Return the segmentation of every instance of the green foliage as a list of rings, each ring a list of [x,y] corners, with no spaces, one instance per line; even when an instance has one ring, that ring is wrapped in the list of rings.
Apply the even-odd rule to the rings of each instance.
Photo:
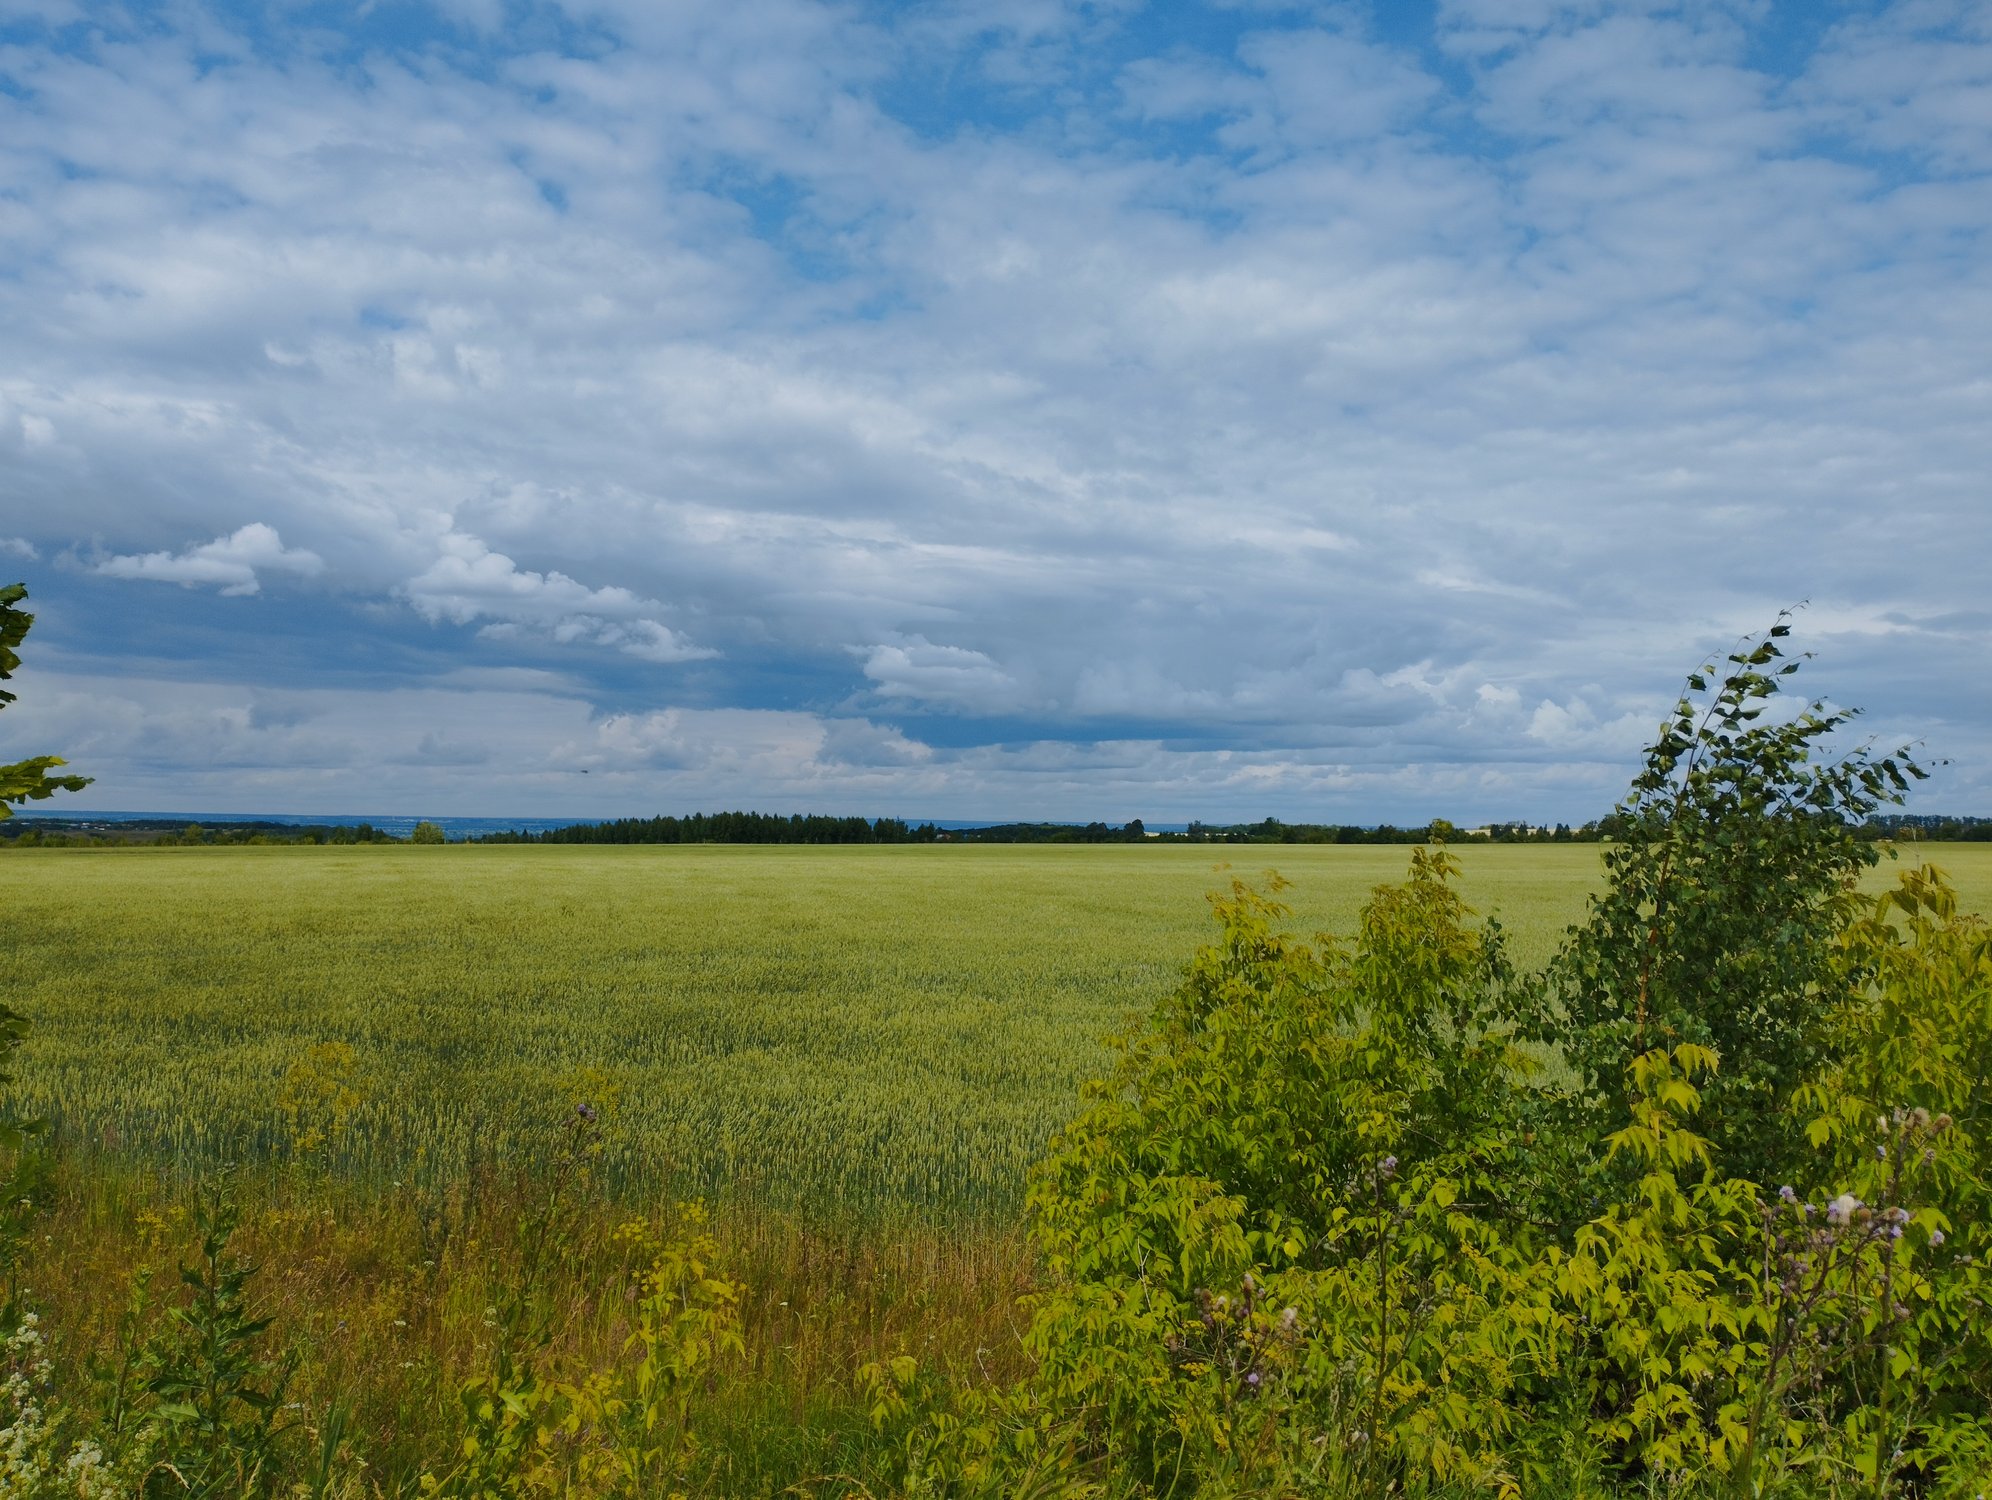
[[[1554,1045],[1579,1078],[1595,1129],[1602,1132],[1626,1112],[1629,1062],[1650,1049],[1686,1044],[1714,1049],[1725,1065],[1708,1083],[1712,1148],[1734,1169],[1782,1178],[1795,1163],[1780,1121],[1793,1089],[1822,1061],[1834,935],[1845,921],[1854,878],[1878,856],[1858,832],[1861,821],[1926,774],[1907,748],[1882,756],[1862,744],[1834,758],[1826,752],[1858,713],[1814,702],[1780,715],[1778,696],[1804,659],[1784,656],[1789,623],[1782,615],[1768,632],[1695,671],[1611,821],[1615,839],[1604,852],[1606,887],[1558,960],[1532,1034]]]
[[[1896,887],[1871,903],[1843,932],[1840,945],[1849,996],[1831,1015],[1834,1063],[1798,1094],[1797,1107],[1816,1152],[1813,1180],[1841,1184],[1869,1204],[1903,1203],[1913,1211],[1905,1242],[1920,1249],[1917,1275],[1896,1298],[1911,1314],[1891,1334],[1894,1381],[1913,1374],[1910,1391],[1896,1400],[1921,1414],[1905,1440],[1903,1462],[1975,1448],[1984,1474],[1992,1475],[1984,1417],[1992,1408],[1992,1088],[1992,935],[1983,919],[1960,911],[1954,890],[1928,866],[1903,873]]]
[[[1807,1156],[1813,1194],[1720,1173],[1706,1128],[1720,1059],[1692,1042],[1640,1053],[1627,1065],[1625,1121],[1602,1144],[1620,1192],[1570,1232],[1531,1212],[1560,1156],[1539,1146],[1543,1095],[1511,1037],[1497,934],[1466,927],[1443,851],[1416,855],[1408,882],[1376,892],[1353,943],[1303,944],[1277,930],[1278,904],[1242,886],[1216,905],[1223,936],[1200,953],[1181,992],[1123,1052],[1035,1181],[1030,1205],[1053,1282],[1032,1301],[1033,1378],[1008,1395],[1011,1426],[1045,1434],[1038,1448],[1133,1479],[1140,1494],[1542,1492],[1551,1482],[1608,1488],[1648,1477],[1681,1494],[1975,1493],[1992,1453],[1985,1165],[1971,1127],[1987,1110],[1992,997],[1987,938],[1931,872],[1918,872],[1841,938],[1836,963],[1862,983],[1831,1024],[1826,1067],[1795,1090],[1810,1118],[1785,1114],[1791,1154]]]
[[[0,1119],[0,1151],[12,1157],[6,1177],[0,1179],[0,1266],[12,1270],[14,1244],[22,1230],[23,1209],[35,1206],[47,1168],[46,1158],[33,1149],[33,1138],[42,1130],[42,1122]],[[58,757],[45,756],[0,767],[0,821],[13,817],[12,803],[45,799],[60,790],[81,790],[89,778],[49,774],[65,762]],[[23,584],[0,587],[0,681],[10,680],[21,661],[18,651],[35,618],[17,606],[28,594]],[[27,1036],[27,1018],[4,1003],[0,1003],[0,1089],[14,1082],[7,1067]],[[18,695],[0,688],[0,709],[12,705]],[[0,920],[0,934],[10,924]]]
[[[1977,1494],[1992,1467],[1984,1138],[1992,1064],[1992,944],[1934,872],[1917,871],[1864,914],[1853,881],[1870,857],[1852,824],[1920,773],[1905,754],[1820,760],[1820,743],[1849,717],[1816,704],[1787,720],[1758,724],[1777,688],[1783,623],[1733,655],[1719,684],[1697,672],[1684,699],[1621,808],[1604,891],[1541,987],[1513,980],[1495,926],[1471,927],[1444,850],[1418,851],[1406,882],[1376,889],[1351,940],[1295,940],[1274,897],[1239,884],[1215,905],[1221,933],[1100,1084],[1035,1179],[1029,1203],[1051,1283],[1031,1301],[1033,1374],[1005,1399],[1065,1445],[1072,1469],[1095,1462],[1141,1495],[1591,1493],[1643,1486],[1680,1494]]]
[[[1474,929],[1453,886],[1457,863],[1437,848],[1415,852],[1408,882],[1376,891],[1351,943],[1302,944],[1277,929],[1284,908],[1242,884],[1214,903],[1223,936],[1198,954],[1183,988],[1090,1095],[1089,1109],[1056,1143],[1030,1194],[1033,1224],[1054,1284],[1036,1300],[1026,1343],[1038,1360],[1035,1395],[1052,1410],[1082,1413],[1087,1451],[1172,1493],[1182,1484],[1390,1484],[1417,1470],[1457,1481],[1499,1477],[1520,1387],[1549,1366],[1556,1315],[1546,1302],[1543,1270],[1515,1253],[1501,1228],[1528,1165],[1511,1128],[1527,1066],[1497,1016],[1508,975],[1496,929]]]
[[[485,1316],[492,1335],[488,1369],[461,1386],[462,1423],[454,1463],[421,1477],[422,1494],[480,1500],[537,1495],[674,1495],[687,1480],[696,1449],[689,1418],[692,1398],[721,1362],[744,1353],[738,1311],[742,1288],[717,1268],[718,1250],[703,1203],[682,1204],[668,1227],[642,1218],[625,1219],[612,1236],[628,1268],[622,1292],[630,1308],[630,1326],[618,1364],[571,1378],[555,1367],[545,1291],[574,1277],[578,1246],[577,1199],[589,1189],[602,1135],[597,1108],[584,1104],[562,1125],[555,1167],[536,1206],[520,1219],[520,1280]]]
[[[47,799],[59,791],[77,791],[89,784],[89,777],[50,774],[67,762],[56,756],[42,756],[0,767],[0,821],[13,816],[12,804]],[[28,594],[23,584],[0,587],[0,681],[10,680],[21,661],[17,650],[33,624],[34,616],[17,607]],[[0,709],[12,704],[18,695],[0,688]]]
[[[49,774],[65,762],[60,757],[44,756],[0,767],[0,822],[13,817],[13,803],[46,799],[61,790],[76,791],[89,784],[89,778]],[[17,606],[28,594],[23,584],[0,587],[0,681],[9,681],[22,662],[18,652],[35,618]],[[26,1037],[26,1017],[0,1002],[0,1088],[13,1082],[6,1065]],[[9,1214],[24,1198],[29,1179],[21,1174],[39,1170],[32,1159],[17,1159],[11,1178],[0,1183]],[[35,1122],[0,1122],[0,1150],[21,1153],[36,1126]],[[14,704],[18,695],[0,688],[0,709]],[[0,921],[0,932],[8,925]]]
[[[446,836],[441,826],[431,820],[423,820],[416,823],[410,834],[410,842],[414,844],[429,845],[446,843]]]
[[[251,1314],[247,1288],[257,1269],[230,1252],[237,1217],[232,1206],[200,1209],[195,1220],[202,1237],[198,1260],[179,1269],[187,1301],[172,1308],[161,1340],[146,1355],[152,1373],[144,1388],[154,1400],[145,1415],[144,1450],[149,1461],[143,1486],[145,1496],[244,1497],[275,1492],[279,1483],[285,1392],[296,1365],[295,1354],[275,1360],[264,1349],[271,1319]]]
[[[523,1334],[518,1308],[492,1309],[489,1321],[496,1332],[490,1369],[461,1389],[462,1424],[456,1461],[440,1473],[422,1476],[423,1495],[485,1499],[550,1494],[657,1496],[679,1493],[697,1453],[689,1421],[692,1400],[720,1361],[743,1353],[737,1308],[742,1288],[715,1268],[716,1248],[701,1204],[682,1205],[668,1232],[647,1220],[628,1220],[615,1235],[639,1260],[626,1288],[634,1308],[623,1362],[567,1380],[553,1370],[544,1326]]]
[[[624,1349],[639,1356],[615,1378],[594,1381],[586,1394],[585,1407],[611,1428],[618,1481],[640,1491],[666,1481],[689,1454],[691,1400],[720,1359],[744,1354],[737,1309],[743,1288],[715,1270],[718,1250],[702,1203],[680,1205],[677,1224],[667,1236],[645,1220],[631,1220],[619,1234],[647,1262],[635,1278],[634,1325]]]

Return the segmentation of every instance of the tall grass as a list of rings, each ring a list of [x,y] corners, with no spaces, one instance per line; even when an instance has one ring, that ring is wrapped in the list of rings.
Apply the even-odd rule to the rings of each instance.
[[[1077,1082],[1100,1064],[1099,1038],[1172,989],[1207,920],[1202,894],[1221,881],[1210,850],[1180,847],[1008,849],[456,848],[7,851],[1,858],[0,984],[34,1025],[16,1096],[23,1111],[49,1116],[72,1142],[193,1170],[224,1160],[285,1160],[307,1135],[326,1165],[377,1183],[452,1184],[538,1151],[545,1121],[583,1101],[618,1103],[605,1165],[634,1191],[729,1197],[820,1217],[1002,1219],[1012,1212],[1023,1167],[1071,1112]],[[1581,847],[1468,850],[1476,898],[1507,918],[1522,963],[1544,956],[1596,877],[1595,850]],[[1397,872],[1400,849],[1240,850],[1292,876],[1303,926],[1346,926],[1370,885]],[[311,1050],[350,1047],[352,1097],[339,1117],[286,1107],[329,1084]]]
[[[404,1494],[451,1452],[460,1385],[486,1367],[495,1335],[492,1313],[522,1282],[519,1225],[533,1213],[545,1176],[489,1171],[439,1190],[388,1189],[279,1168],[239,1170],[195,1184],[121,1160],[67,1158],[14,1268],[20,1295],[54,1331],[55,1389],[88,1391],[126,1340],[156,1331],[180,1296],[176,1269],[192,1256],[195,1203],[225,1195],[241,1211],[232,1249],[260,1267],[249,1288],[257,1315],[272,1319],[272,1344],[305,1352],[287,1393],[294,1415],[314,1430],[293,1438],[292,1449],[311,1450],[326,1414],[344,1409],[349,1457],[365,1459],[365,1490]],[[834,1229],[775,1212],[721,1209],[714,1224],[727,1273],[742,1282],[743,1356],[721,1361],[693,1408],[699,1494],[770,1495],[816,1480],[822,1493],[842,1492],[830,1479],[890,1469],[855,1391],[855,1373],[867,1363],[908,1353],[966,1380],[1009,1377],[1018,1366],[1017,1299],[1028,1288],[1032,1265],[1019,1232],[1003,1228]],[[554,1331],[544,1364],[572,1379],[627,1358],[629,1251],[615,1231],[635,1213],[671,1218],[674,1207],[585,1195],[574,1201],[539,1276],[536,1310]],[[128,1327],[133,1294],[143,1289],[144,1312]]]

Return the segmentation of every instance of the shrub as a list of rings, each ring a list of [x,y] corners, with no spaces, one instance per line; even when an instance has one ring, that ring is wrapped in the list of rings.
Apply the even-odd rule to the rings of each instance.
[[[1976,1494],[1992,1468],[1985,1134],[1992,1125],[1992,943],[1933,872],[1917,871],[1864,911],[1852,882],[1873,856],[1852,824],[1922,773],[1906,753],[1819,759],[1820,745],[1850,717],[1819,705],[1760,725],[1781,679],[1784,620],[1730,656],[1726,676],[1698,671],[1620,810],[1603,891],[1541,984],[1518,983],[1503,963],[1498,926],[1472,926],[1443,848],[1417,851],[1407,881],[1375,890],[1352,939],[1303,942],[1282,931],[1277,879],[1215,899],[1220,934],[1101,1080],[1034,1178],[1029,1204],[1049,1283],[1031,1302],[1032,1376],[1009,1394],[931,1423],[915,1472],[1001,1472],[1003,1461],[1110,1474],[1129,1493],[1161,1495],[1666,1492]],[[918,1381],[889,1371],[888,1398]],[[1032,1446],[990,1434],[1036,1432]]]

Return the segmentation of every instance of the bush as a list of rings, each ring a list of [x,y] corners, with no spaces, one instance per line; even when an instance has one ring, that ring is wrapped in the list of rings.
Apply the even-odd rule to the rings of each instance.
[[[1849,715],[1817,705],[1760,723],[1785,676],[1782,622],[1729,657],[1726,676],[1698,671],[1618,814],[1604,889],[1543,981],[1519,983],[1504,964],[1497,925],[1473,926],[1443,848],[1417,851],[1406,883],[1377,888],[1352,939],[1302,942],[1282,931],[1277,879],[1215,900],[1220,935],[1102,1080],[1034,1178],[1029,1209],[1050,1282],[1031,1302],[1032,1376],[1001,1399],[932,1420],[914,1474],[1002,1476],[1005,1464],[1111,1476],[1117,1493],[1158,1495],[1494,1493],[1978,1494],[1992,1468],[1992,1361],[1984,1264],[1992,1222],[1992,942],[1932,870],[1911,871],[1879,906],[1859,903],[1853,881],[1873,856],[1853,824],[1922,773],[1907,753],[1818,755]]]

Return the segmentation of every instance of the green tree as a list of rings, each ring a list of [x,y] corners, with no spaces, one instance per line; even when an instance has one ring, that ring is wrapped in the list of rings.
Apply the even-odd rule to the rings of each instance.
[[[1582,1080],[1580,1104],[1599,1133],[1627,1116],[1629,1064],[1653,1048],[1712,1047],[1722,1066],[1707,1088],[1714,1152],[1724,1168],[1780,1180],[1793,1170],[1798,1149],[1782,1118],[1794,1088],[1825,1060],[1835,935],[1852,915],[1855,880],[1879,858],[1874,844],[1859,837],[1859,824],[1927,774],[1906,747],[1883,756],[1863,742],[1835,755],[1836,738],[1859,713],[1813,700],[1794,713],[1777,713],[1779,692],[1806,658],[1784,656],[1789,616],[1782,614],[1769,630],[1695,670],[1610,824],[1604,888],[1556,961],[1535,1035],[1559,1049]]]
[[[422,820],[417,823],[411,833],[411,842],[417,844],[441,844],[446,842],[446,835],[441,826],[431,820]]]
[[[41,756],[8,765],[0,765],[0,821],[13,816],[12,804],[49,798],[58,791],[77,791],[89,784],[89,777],[50,774],[67,763],[58,756]],[[17,607],[28,594],[23,584],[0,587],[0,681],[9,680],[21,663],[17,650],[32,626],[35,617]],[[17,697],[13,692],[0,688],[0,709],[12,704]]]
[[[88,777],[49,774],[66,762],[59,757],[43,756],[0,767],[0,821],[13,816],[12,803],[48,798],[59,790],[79,790],[90,782]],[[0,682],[9,679],[21,663],[17,650],[34,622],[34,616],[17,607],[27,594],[26,586],[18,584],[0,588]],[[25,1036],[26,1019],[0,1002],[0,1085],[9,1081],[4,1067],[11,1053],[19,1047]],[[18,695],[0,688],[0,709],[12,704]],[[18,1126],[7,1134],[18,1144]]]
[[[41,1159],[23,1149],[41,1122],[0,1121],[0,1148],[18,1153],[5,1178],[0,1180],[0,1198],[8,1207],[9,1218],[0,1223],[0,1261],[12,1260],[7,1244],[19,1233],[18,1208],[38,1195],[32,1190],[41,1172]],[[44,799],[59,790],[78,790],[89,783],[86,777],[50,774],[65,763],[60,757],[44,756],[0,767],[0,821],[13,816],[11,803]],[[17,648],[33,624],[33,616],[17,607],[28,591],[18,584],[0,588],[0,680],[8,680],[21,663]],[[27,1019],[0,1001],[0,1087],[10,1082],[7,1064],[26,1038]],[[0,688],[0,709],[14,703],[16,694]]]

